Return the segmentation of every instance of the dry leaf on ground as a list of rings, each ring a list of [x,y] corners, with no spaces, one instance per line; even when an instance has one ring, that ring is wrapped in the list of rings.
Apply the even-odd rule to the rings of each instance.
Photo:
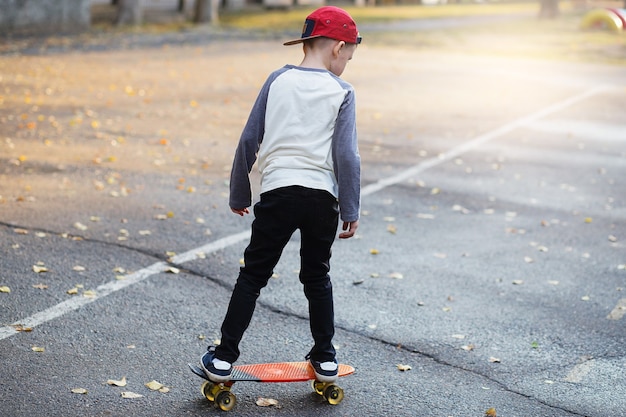
[[[278,401],[275,399],[259,397],[256,402],[256,405],[262,407],[278,406]]]
[[[413,368],[409,365],[405,364],[397,364],[397,369],[400,371],[408,371],[412,369]]]
[[[157,391],[164,387],[163,384],[162,384],[157,381],[153,380],[145,384],[145,386],[151,390],[156,391]]]
[[[120,380],[115,380],[109,379],[107,382],[108,385],[111,385],[121,387],[125,387],[127,384],[126,377],[122,377],[122,379]]]
[[[87,230],[88,228],[87,226],[79,222],[75,222],[73,226],[77,229],[83,231]]]
[[[139,398],[143,397],[143,395],[128,391],[125,391],[121,393],[122,398],[133,399]]]

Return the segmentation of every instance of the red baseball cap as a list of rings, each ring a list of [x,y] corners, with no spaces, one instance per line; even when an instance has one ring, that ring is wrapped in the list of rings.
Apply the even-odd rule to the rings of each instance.
[[[346,43],[357,44],[361,43],[361,38],[359,35],[356,24],[349,14],[343,9],[333,6],[326,6],[317,9],[306,18],[302,32],[301,38],[285,42],[284,45],[292,45],[300,43],[306,40],[321,37],[325,37],[346,42]]]

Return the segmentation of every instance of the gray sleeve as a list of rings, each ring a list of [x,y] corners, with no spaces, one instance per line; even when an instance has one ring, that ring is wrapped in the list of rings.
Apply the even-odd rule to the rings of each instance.
[[[265,115],[267,99],[270,84],[274,77],[270,77],[263,86],[254,104],[246,124],[242,132],[233,162],[230,177],[230,188],[229,207],[236,209],[242,209],[252,206],[252,193],[249,175],[256,160],[259,147],[263,139],[265,128]]]
[[[345,222],[351,222],[359,219],[360,209],[360,157],[358,147],[356,125],[356,108],[354,91],[351,87],[347,92],[346,97],[340,109],[334,131],[332,152],[333,156],[334,171],[338,184],[339,203],[341,220]]]

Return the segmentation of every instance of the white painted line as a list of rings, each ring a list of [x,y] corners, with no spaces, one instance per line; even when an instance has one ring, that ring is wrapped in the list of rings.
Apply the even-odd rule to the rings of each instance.
[[[362,188],[362,196],[366,196],[372,194],[389,186],[397,184],[410,179],[416,175],[459,156],[476,148],[481,145],[497,138],[518,128],[526,126],[544,117],[564,109],[574,104],[607,90],[609,86],[598,86],[582,93],[551,105],[541,110],[510,122],[498,128],[481,135],[452,149],[447,152],[441,154],[437,157],[426,160],[421,163],[395,175],[378,181]]]
[[[615,308],[611,311],[607,317],[607,319],[612,320],[618,320],[623,318],[626,313],[626,298],[621,298],[618,302]]]
[[[232,235],[228,236],[217,241],[209,243],[205,245],[175,256],[171,258],[172,263],[178,264],[182,264],[198,258],[198,254],[204,253],[205,254],[209,254],[225,248],[247,239],[250,237],[250,231],[248,230]]]
[[[9,326],[0,327],[0,341],[20,332],[16,328],[33,328],[37,326],[76,310],[82,306],[96,301],[112,293],[140,282],[153,275],[164,272],[168,269],[168,265],[164,262],[158,262],[126,276],[120,280],[111,281],[96,288],[94,297],[74,297],[24,319],[18,321]],[[172,263],[181,264],[198,258],[199,253],[209,254],[225,248],[249,238],[250,232],[246,231],[223,238],[200,247],[172,257]]]
[[[417,174],[446,162],[487,142],[497,138],[517,128],[525,126],[541,118],[566,108],[608,89],[608,86],[599,86],[554,104],[539,111],[513,121],[464,143],[437,157],[423,162],[396,175],[371,184],[362,189],[362,196],[370,195],[385,188],[409,179]],[[73,298],[7,326],[0,327],[0,341],[19,332],[15,327],[33,328],[37,326],[75,310],[86,304],[91,303],[112,293],[142,281],[151,276],[166,270],[168,265],[163,262],[159,262],[129,275],[123,280],[115,280],[96,288],[96,296],[92,298],[80,297]],[[249,238],[250,232],[246,231],[226,237],[198,248],[193,249],[172,258],[172,263],[181,264],[197,258],[199,253],[211,253],[225,248]]]

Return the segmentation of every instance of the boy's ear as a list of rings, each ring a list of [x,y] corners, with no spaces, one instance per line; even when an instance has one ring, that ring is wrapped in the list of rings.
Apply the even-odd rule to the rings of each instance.
[[[346,44],[346,42],[344,41],[339,41],[334,45],[333,50],[333,54],[335,57],[339,55],[339,53],[341,50]]]

